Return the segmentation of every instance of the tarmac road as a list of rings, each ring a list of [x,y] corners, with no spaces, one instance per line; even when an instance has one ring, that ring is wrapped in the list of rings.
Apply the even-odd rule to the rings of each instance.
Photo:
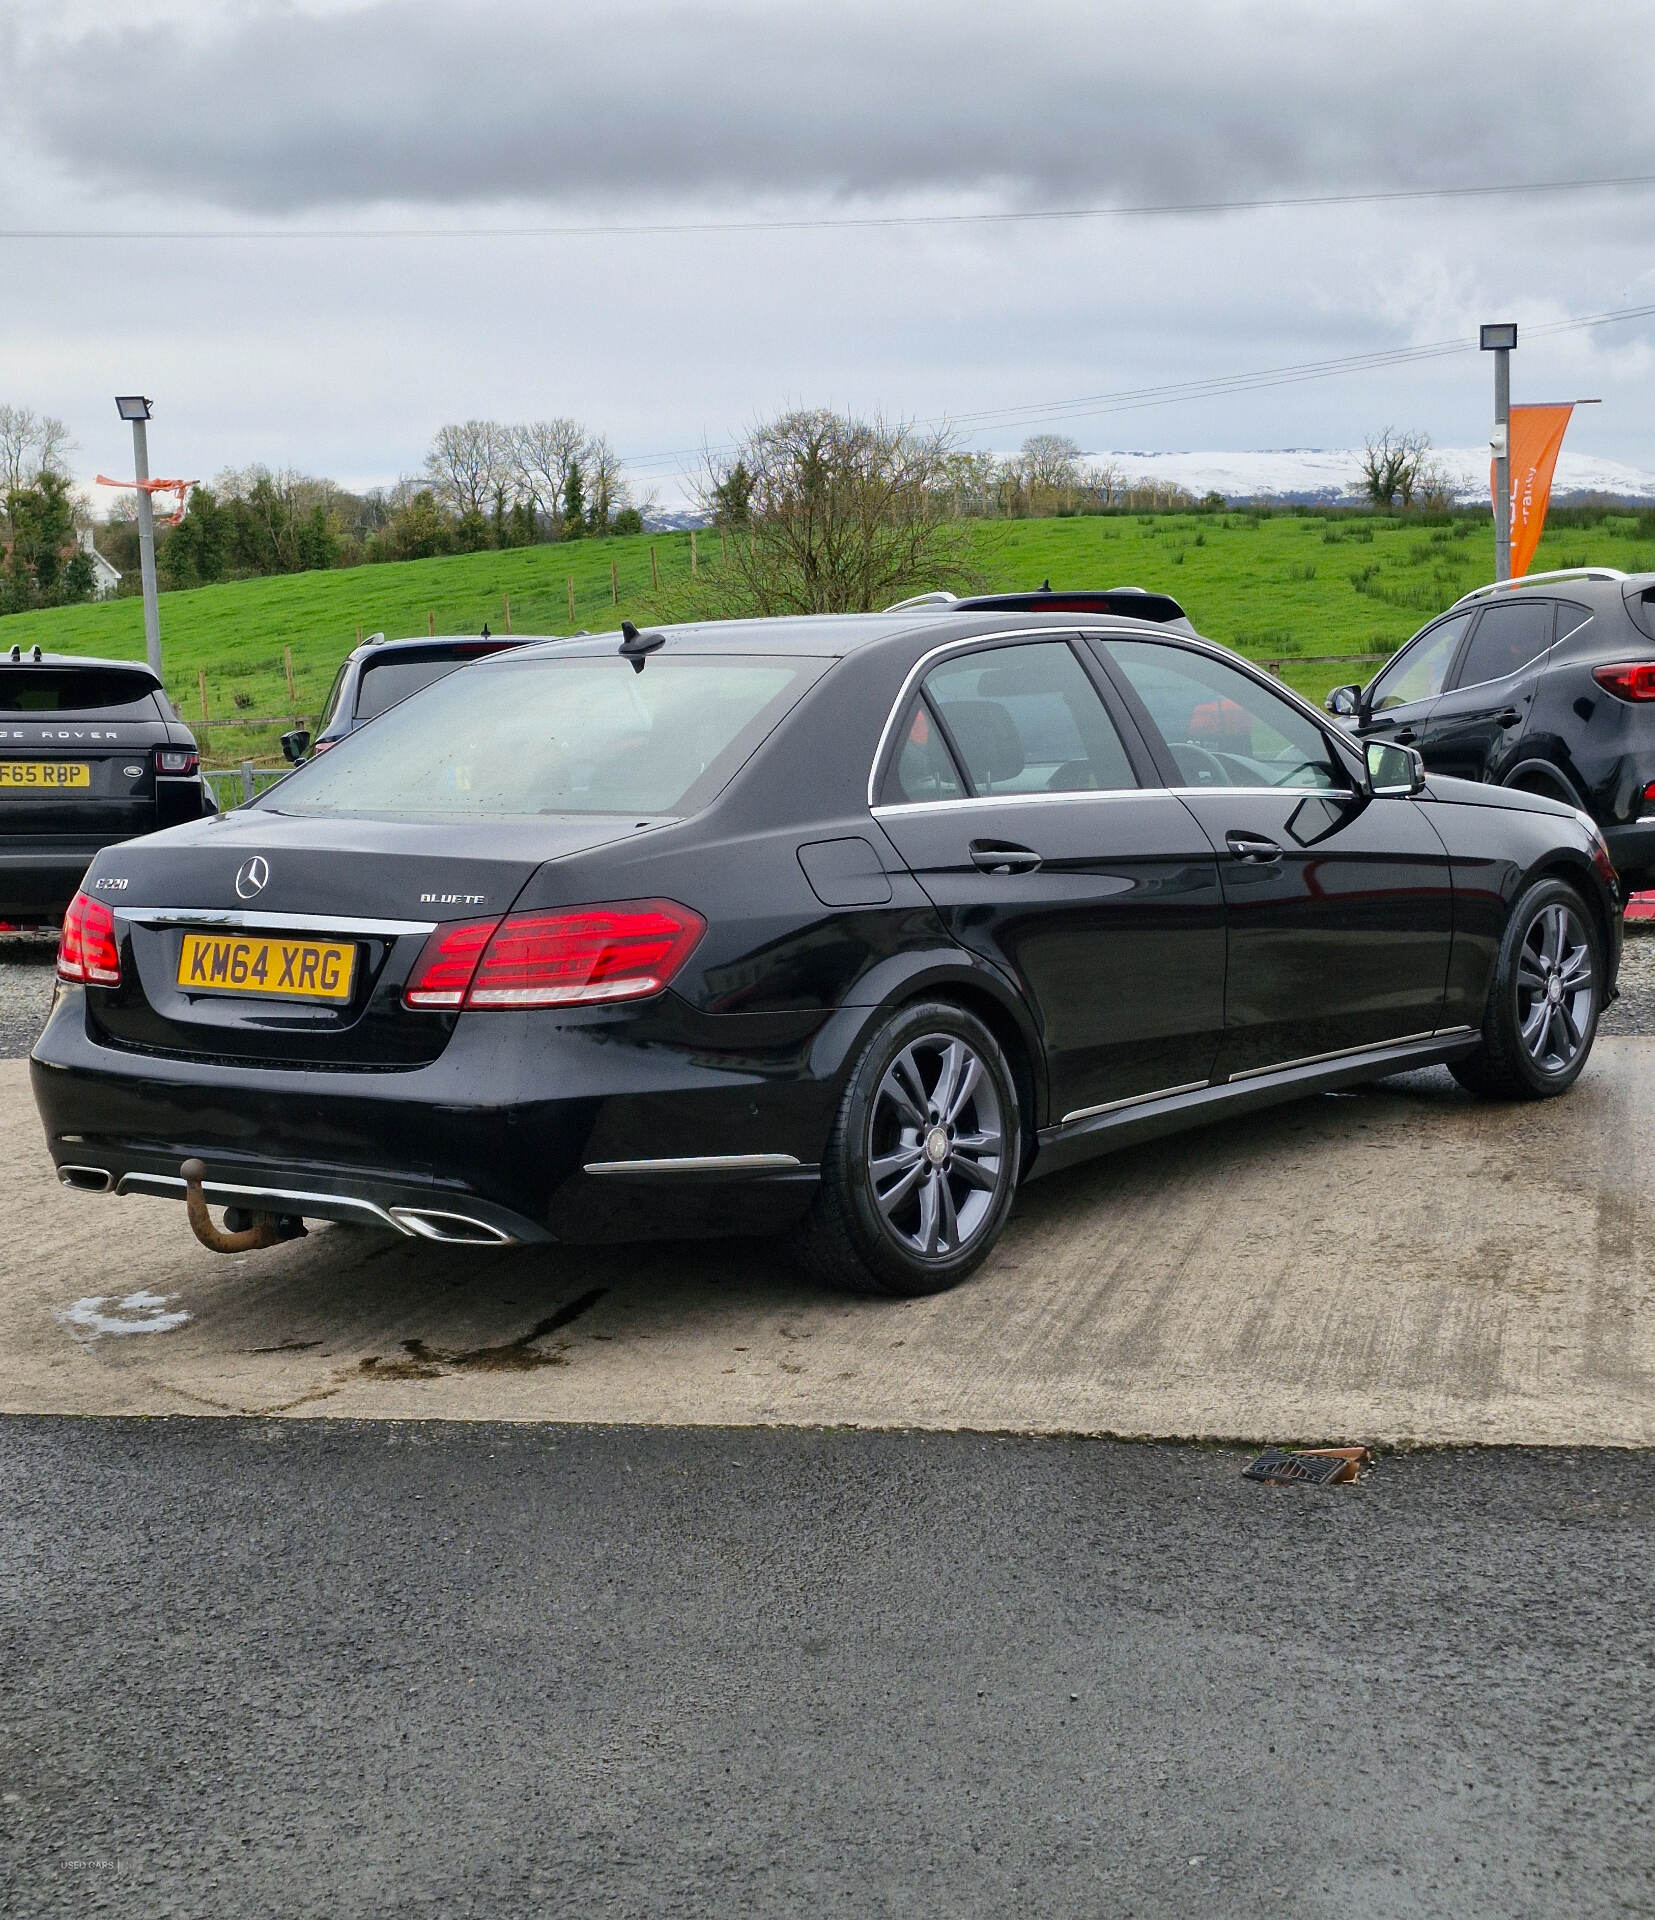
[[[1314,1916],[1332,1920],[1583,1920],[1655,1909],[1654,1460],[1636,1453],[1443,1453],[1385,1457],[1354,1488],[1276,1490],[1245,1483],[1228,1451],[982,1435],[18,1417],[0,1423],[0,1649],[0,1907],[10,1916],[590,1916]]]

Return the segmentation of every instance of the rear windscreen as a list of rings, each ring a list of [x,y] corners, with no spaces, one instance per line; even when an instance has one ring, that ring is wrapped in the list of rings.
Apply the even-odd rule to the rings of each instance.
[[[359,722],[375,718],[403,700],[492,649],[477,648],[457,657],[451,653],[439,655],[390,656],[380,660],[370,659],[362,666],[353,717]]]
[[[158,716],[154,701],[154,683],[147,675],[105,667],[18,666],[0,665],[0,712],[17,713],[123,714],[131,718],[153,719]]]
[[[635,673],[633,662],[615,655],[498,662],[428,688],[286,779],[269,803],[284,813],[438,818],[515,817],[577,813],[680,814],[696,810],[722,789],[828,664],[812,657],[654,655]]]

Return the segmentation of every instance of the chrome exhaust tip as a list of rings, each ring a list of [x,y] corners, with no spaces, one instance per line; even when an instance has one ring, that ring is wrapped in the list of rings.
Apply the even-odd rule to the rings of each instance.
[[[439,1243],[452,1244],[502,1246],[515,1244],[514,1237],[489,1223],[462,1214],[440,1210],[393,1207],[389,1209],[390,1218],[407,1233]]]
[[[113,1185],[113,1176],[108,1170],[92,1166],[76,1165],[62,1165],[57,1170],[60,1183],[73,1190],[91,1193],[108,1193]]]

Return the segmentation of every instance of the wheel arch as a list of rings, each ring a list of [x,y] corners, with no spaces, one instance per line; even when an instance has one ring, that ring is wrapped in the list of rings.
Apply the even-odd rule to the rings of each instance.
[[[1513,790],[1535,792],[1584,810],[1584,802],[1569,776],[1552,761],[1532,755],[1506,771],[1500,784]]]

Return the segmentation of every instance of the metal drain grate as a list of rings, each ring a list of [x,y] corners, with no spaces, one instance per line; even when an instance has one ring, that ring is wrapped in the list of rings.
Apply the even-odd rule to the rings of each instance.
[[[1269,1448],[1243,1469],[1243,1476],[1271,1484],[1301,1484],[1326,1485],[1354,1481],[1369,1455],[1364,1447],[1295,1450]]]

